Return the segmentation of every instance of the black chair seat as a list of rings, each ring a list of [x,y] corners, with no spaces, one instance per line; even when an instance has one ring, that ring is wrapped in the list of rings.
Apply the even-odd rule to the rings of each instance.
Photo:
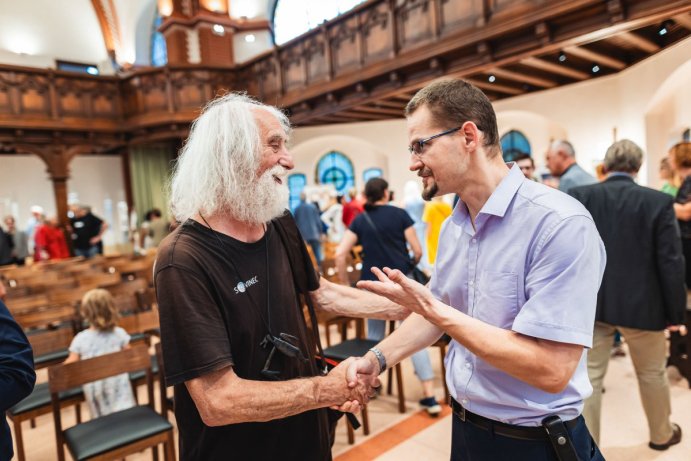
[[[74,459],[78,461],[84,460],[135,442],[142,439],[170,430],[172,426],[166,419],[147,406],[139,406],[107,415],[70,428],[65,431],[65,441]]]
[[[31,394],[27,397],[9,409],[8,412],[12,416],[21,414],[44,406],[48,407],[51,403],[51,398],[49,390],[48,383],[40,383],[35,386]],[[74,397],[80,396],[82,393],[82,386],[59,393],[59,398],[63,400]]]
[[[365,355],[369,349],[377,345],[379,341],[372,340],[355,338],[357,339],[350,339],[333,346],[324,349],[324,353],[326,357],[334,360],[341,361],[353,356],[359,357]]]
[[[55,362],[62,362],[68,357],[69,353],[68,349],[63,349],[65,350],[56,351],[41,355],[34,358],[35,367],[48,363]]]
[[[146,374],[147,373],[143,370],[133,372],[129,373],[129,377],[131,381],[137,381],[145,378]],[[154,376],[154,381],[159,370],[158,365],[158,361],[155,355],[151,356],[152,372]]]

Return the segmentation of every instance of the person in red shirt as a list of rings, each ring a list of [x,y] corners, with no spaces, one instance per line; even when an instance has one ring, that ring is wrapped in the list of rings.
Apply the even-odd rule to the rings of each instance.
[[[357,199],[355,190],[351,189],[349,192],[349,201],[343,205],[342,220],[347,229],[355,217],[364,211],[364,207],[362,202]]]
[[[39,261],[60,259],[64,259],[70,257],[69,250],[62,229],[59,227],[57,217],[53,216],[49,218],[37,229],[35,237],[35,250],[34,261]]]

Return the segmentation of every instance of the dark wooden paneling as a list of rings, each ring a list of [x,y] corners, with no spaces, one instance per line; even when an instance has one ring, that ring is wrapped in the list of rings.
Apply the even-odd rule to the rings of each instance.
[[[391,32],[392,24],[390,12],[390,3],[382,3],[366,11],[361,14],[362,26],[363,54],[363,61],[365,64],[392,57],[394,53],[394,43],[393,36]]]

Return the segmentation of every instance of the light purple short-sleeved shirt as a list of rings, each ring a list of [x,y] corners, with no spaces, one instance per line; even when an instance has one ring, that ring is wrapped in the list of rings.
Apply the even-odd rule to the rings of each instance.
[[[597,295],[606,262],[605,249],[590,214],[578,201],[563,193],[525,178],[515,164],[485,204],[476,218],[474,231],[466,206],[460,200],[452,215],[444,224],[440,235],[438,254],[431,283],[432,293],[443,302],[466,314],[495,326],[537,338],[591,347]],[[446,380],[452,396],[470,411],[492,419],[512,424],[538,426],[544,417],[555,414],[568,421],[581,414],[584,400],[593,392],[587,374],[585,348],[575,372],[565,390],[558,394],[547,393],[515,378],[485,362],[453,340],[446,358]]]

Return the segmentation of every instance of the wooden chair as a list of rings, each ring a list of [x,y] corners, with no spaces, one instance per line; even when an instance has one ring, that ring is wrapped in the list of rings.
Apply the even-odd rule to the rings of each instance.
[[[6,414],[12,423],[16,440],[18,461],[26,461],[23,441],[22,422],[32,420],[31,428],[35,427],[34,419],[52,411],[51,399],[48,382],[36,384],[31,394],[8,410]],[[48,355],[57,352],[56,357],[61,357],[61,362],[66,357],[66,353],[73,336],[71,329],[64,328],[56,330],[44,330],[28,336],[34,352],[35,362],[39,363],[41,355]],[[81,422],[80,402],[84,401],[84,396],[81,387],[76,387],[60,393],[59,397],[60,409],[75,405],[77,423]],[[48,361],[44,363],[55,363],[55,361]]]
[[[58,461],[65,461],[64,444],[75,461],[90,460],[107,460],[118,459],[151,447],[154,461],[158,460],[157,446],[162,442],[166,461],[175,460],[173,426],[154,409],[153,377],[148,349],[145,345],[137,345],[131,348],[114,353],[49,368],[49,386],[53,408],[58,457]],[[148,404],[113,413],[64,429],[62,424],[59,393],[71,388],[119,374],[137,370],[145,370],[147,386]]]
[[[117,273],[102,272],[100,273],[82,275],[78,280],[79,287],[85,291],[94,288],[106,288],[121,283],[121,275]]]
[[[161,407],[161,413],[166,419],[169,412],[174,414],[174,398],[168,396],[167,389],[165,382],[165,371],[161,343],[159,342],[155,344],[155,351],[158,365],[158,372],[159,388]]]
[[[12,312],[15,319],[22,328],[26,330],[38,328],[43,328],[54,327],[66,323],[76,329],[76,311],[73,305],[52,305],[41,309],[16,312]]]

